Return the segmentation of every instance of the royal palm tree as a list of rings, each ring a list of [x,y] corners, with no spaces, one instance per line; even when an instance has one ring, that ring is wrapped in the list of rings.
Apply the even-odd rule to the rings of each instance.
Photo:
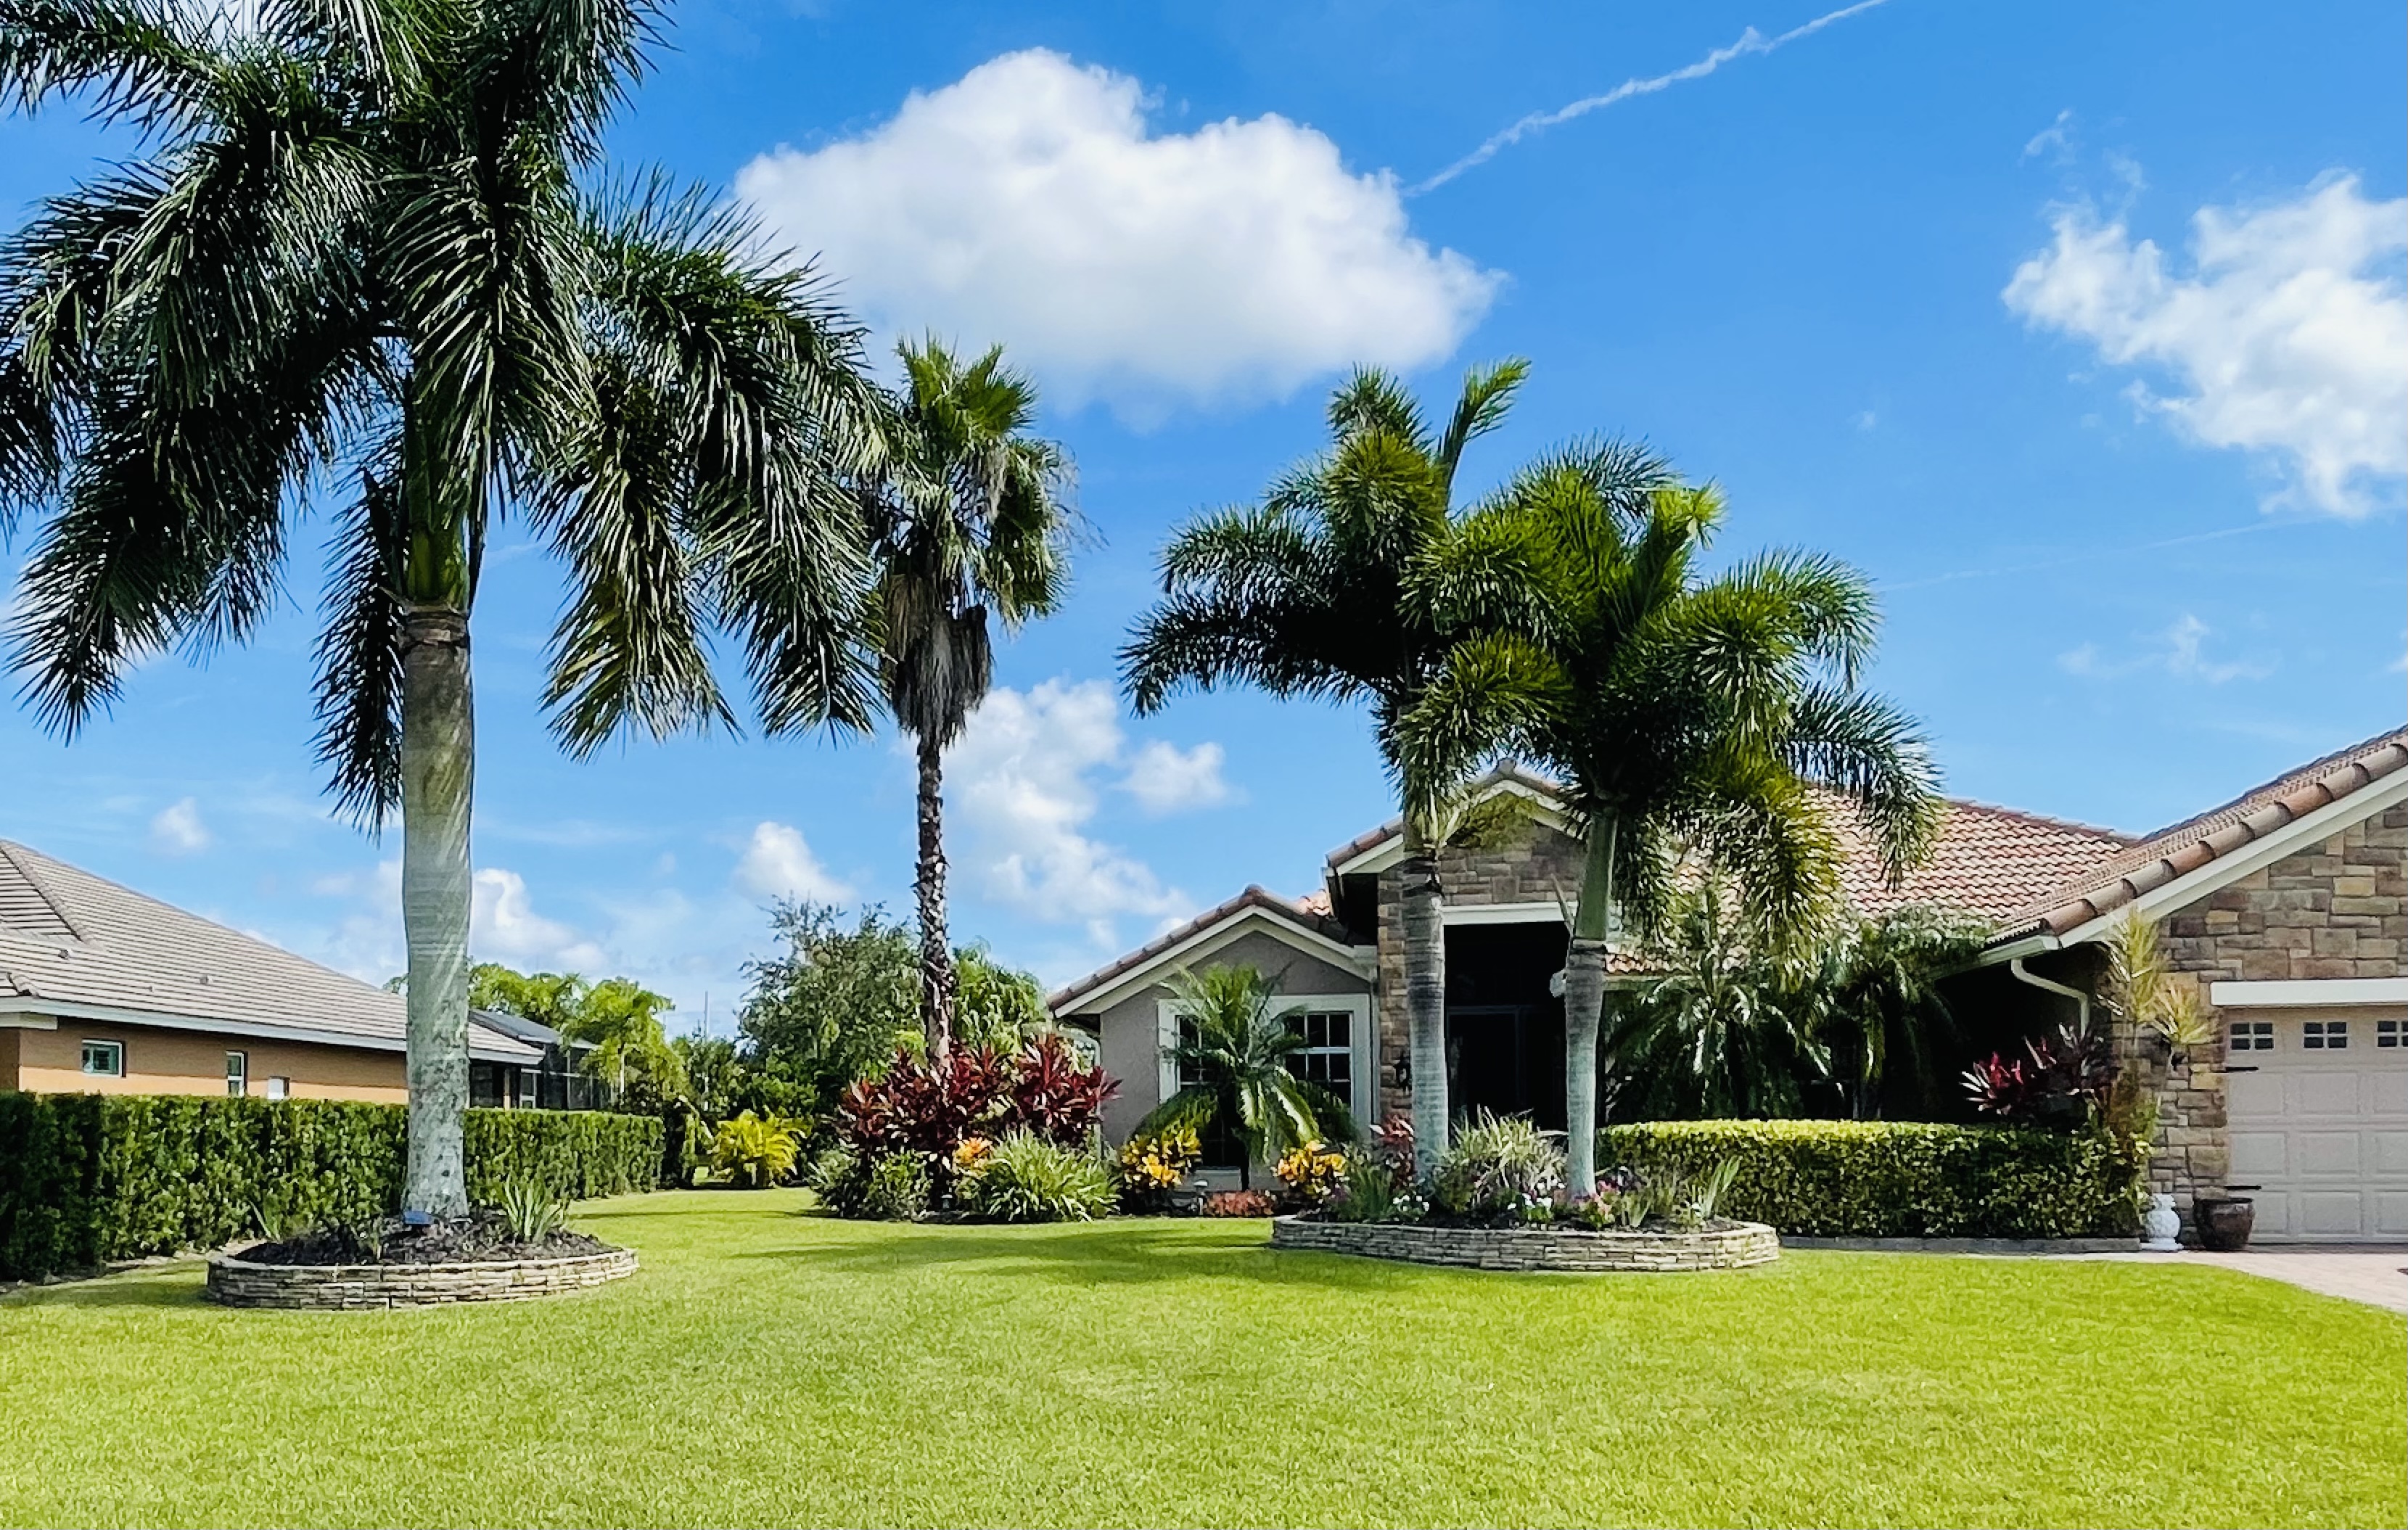
[[[1878,624],[1870,588],[1855,571],[1825,556],[1781,552],[1759,555],[1710,578],[1697,565],[1725,509],[1715,491],[1671,484],[1660,461],[1640,449],[1612,441],[1565,450],[1518,475],[1457,537],[1424,593],[1443,617],[1464,630],[1400,732],[1424,770],[1443,774],[1504,751],[1541,759],[1560,775],[1586,851],[1566,970],[1568,1159],[1576,1194],[1593,1184],[1598,1041],[1610,942],[1623,921],[1642,939],[1661,931],[1684,864],[1727,876],[1738,896],[1734,914],[1758,951],[1777,955],[1824,927],[1837,897],[1837,805],[1853,813],[1895,879],[1921,853],[1936,824],[1935,774],[1911,722],[1856,683]]]
[[[1005,366],[997,347],[965,364],[934,341],[899,347],[905,374],[896,461],[872,486],[870,518],[878,572],[873,602],[885,700],[899,727],[912,737],[916,754],[918,852],[915,884],[921,958],[922,1020],[929,1054],[940,1061],[951,1043],[957,975],[949,938],[942,809],[942,756],[990,688],[993,671],[991,620],[1010,631],[1054,609],[1064,593],[1069,516],[1063,494],[1069,465],[1060,448],[1027,434],[1036,411],[1036,392],[1028,378]]]
[[[1161,556],[1164,594],[1123,651],[1124,684],[1140,714],[1155,712],[1181,685],[1253,684],[1279,696],[1368,702],[1380,751],[1397,781],[1403,808],[1402,922],[1412,1114],[1421,1169],[1427,1173],[1449,1140],[1445,1061],[1443,902],[1438,857],[1457,820],[1459,777],[1426,767],[1401,749],[1398,729],[1438,668],[1453,634],[1413,593],[1435,555],[1457,532],[1453,485],[1465,447],[1501,423],[1527,365],[1511,361],[1469,372],[1444,430],[1433,432],[1399,382],[1380,371],[1360,371],[1335,393],[1327,410],[1332,446],[1275,482],[1257,507],[1206,514],[1179,531]]]
[[[176,643],[196,651],[251,636],[275,604],[287,546],[305,509],[338,499],[319,652],[320,752],[340,807],[373,828],[401,817],[410,1109],[404,1207],[440,1217],[466,1213],[461,1117],[466,1104],[472,743],[470,617],[483,554],[497,522],[515,513],[568,570],[572,593],[553,636],[548,700],[558,736],[580,753],[630,725],[659,735],[731,717],[707,655],[714,619],[735,630],[772,729],[873,717],[857,622],[867,565],[848,485],[882,463],[882,406],[859,369],[858,342],[806,271],[767,255],[746,222],[656,178],[597,193],[603,127],[641,72],[653,14],[640,0],[272,0],[232,8],[160,0],[0,0],[0,103],[28,109],[68,96],[139,138],[141,158],[50,200],[0,254],[0,487],[46,517],[16,610],[13,653],[37,717],[68,735],[111,700],[129,664]]]
[[[1175,972],[1165,985],[1182,1022],[1179,1040],[1164,1051],[1183,1076],[1194,1079],[1147,1114],[1137,1129],[1140,1136],[1179,1125],[1204,1132],[1216,1125],[1232,1132],[1240,1144],[1240,1188],[1251,1188],[1251,1164],[1312,1141],[1351,1141],[1356,1131],[1349,1110],[1333,1093],[1294,1072],[1290,1061],[1306,1046],[1306,1037],[1290,1022],[1296,1008],[1276,1008],[1277,994],[1259,970],[1245,965]]]

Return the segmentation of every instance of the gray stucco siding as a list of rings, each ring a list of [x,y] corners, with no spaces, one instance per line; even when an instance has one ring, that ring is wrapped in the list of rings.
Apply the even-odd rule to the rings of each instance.
[[[1100,1065],[1121,1086],[1105,1108],[1104,1126],[1110,1139],[1124,1141],[1140,1120],[1160,1103],[1160,1002],[1168,993],[1158,980],[1100,1010],[1076,1009],[1071,1012],[1097,1018]],[[1192,964],[1198,966],[1250,965],[1263,972],[1280,994],[1370,995],[1374,990],[1372,980],[1260,930],[1249,932]]]

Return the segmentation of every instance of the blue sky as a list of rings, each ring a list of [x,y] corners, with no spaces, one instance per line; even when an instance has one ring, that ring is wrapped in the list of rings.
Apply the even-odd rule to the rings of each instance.
[[[2401,721],[2408,621],[2401,507],[2408,429],[2403,12],[2390,5],[1803,5],[884,6],[693,0],[613,140],[616,152],[743,195],[880,327],[1003,342],[1039,375],[1092,530],[1068,608],[1003,650],[997,695],[953,762],[956,931],[1057,981],[1253,881],[1292,894],[1313,886],[1323,852],[1390,811],[1359,715],[1223,694],[1133,721],[1111,697],[1113,650],[1150,595],[1154,551],[1197,508],[1242,500],[1318,442],[1320,400],[1352,361],[1394,365],[1438,399],[1469,362],[1521,354],[1535,371],[1511,425],[1477,449],[1473,488],[1557,439],[1596,431],[1642,436],[1730,494],[1727,556],[1773,543],[1830,549],[1878,581],[1888,623],[1873,681],[1925,721],[1954,794],[2138,831],[2186,816],[2286,767]],[[554,568],[506,533],[478,611],[480,954],[517,965],[632,973],[724,1027],[778,891],[909,908],[910,768],[891,740],[687,739],[565,760],[537,715],[543,647],[562,594]],[[396,852],[330,818],[311,765],[308,676],[321,557],[300,538],[286,612],[246,651],[147,664],[113,714],[67,745],[0,709],[0,833],[370,978],[398,969]],[[18,210],[86,171],[104,146],[69,115],[0,123],[0,203]]]

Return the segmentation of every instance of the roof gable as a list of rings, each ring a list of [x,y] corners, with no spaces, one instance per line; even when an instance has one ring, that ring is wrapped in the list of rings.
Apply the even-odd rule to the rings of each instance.
[[[2035,932],[2081,939],[2085,928],[2131,907],[2145,909],[2173,897],[2186,903],[2243,876],[2302,839],[2322,839],[2408,794],[2408,726],[2373,736],[2286,773],[2208,811],[2130,843],[2114,855],[2035,899],[2009,922],[2008,937]]]
[[[1302,902],[1292,902],[1254,884],[1236,896],[1175,927],[1139,949],[1054,992],[1047,1000],[1048,1009],[1056,1014],[1107,1008],[1162,971],[1215,944],[1215,937],[1234,937],[1246,924],[1259,925],[1330,963],[1369,973],[1366,951],[1350,944],[1345,927]]]

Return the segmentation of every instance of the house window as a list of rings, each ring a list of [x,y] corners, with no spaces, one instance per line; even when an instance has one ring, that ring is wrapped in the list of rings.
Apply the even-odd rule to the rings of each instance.
[[[2269,1051],[2273,1049],[2272,1022],[2234,1022],[2229,1027],[2229,1050],[2233,1051]]]
[[[247,1053],[239,1051],[229,1051],[224,1055],[225,1093],[231,1097],[240,1097],[247,1094],[248,1073],[247,1068]]]
[[[118,1041],[86,1039],[81,1045],[81,1071],[87,1076],[121,1078],[124,1075],[123,1044]]]
[[[289,1078],[282,1076],[270,1076],[265,1081],[265,1098],[271,1101],[281,1101],[289,1098],[290,1089]]]
[[[2401,1044],[2402,1022],[2395,1020],[2383,1020],[2376,1022],[2376,1046],[2380,1049],[2399,1048]]]
[[[1296,1054],[1292,1071],[1307,1080],[1323,1086],[1343,1101],[1352,1101],[1352,1015],[1344,1011],[1311,1011],[1288,1017],[1290,1031],[1301,1036],[1306,1045]]]
[[[2343,1021],[2307,1021],[2302,1025],[2302,1045],[2305,1050],[2344,1050],[2348,1044],[2348,1023]]]

